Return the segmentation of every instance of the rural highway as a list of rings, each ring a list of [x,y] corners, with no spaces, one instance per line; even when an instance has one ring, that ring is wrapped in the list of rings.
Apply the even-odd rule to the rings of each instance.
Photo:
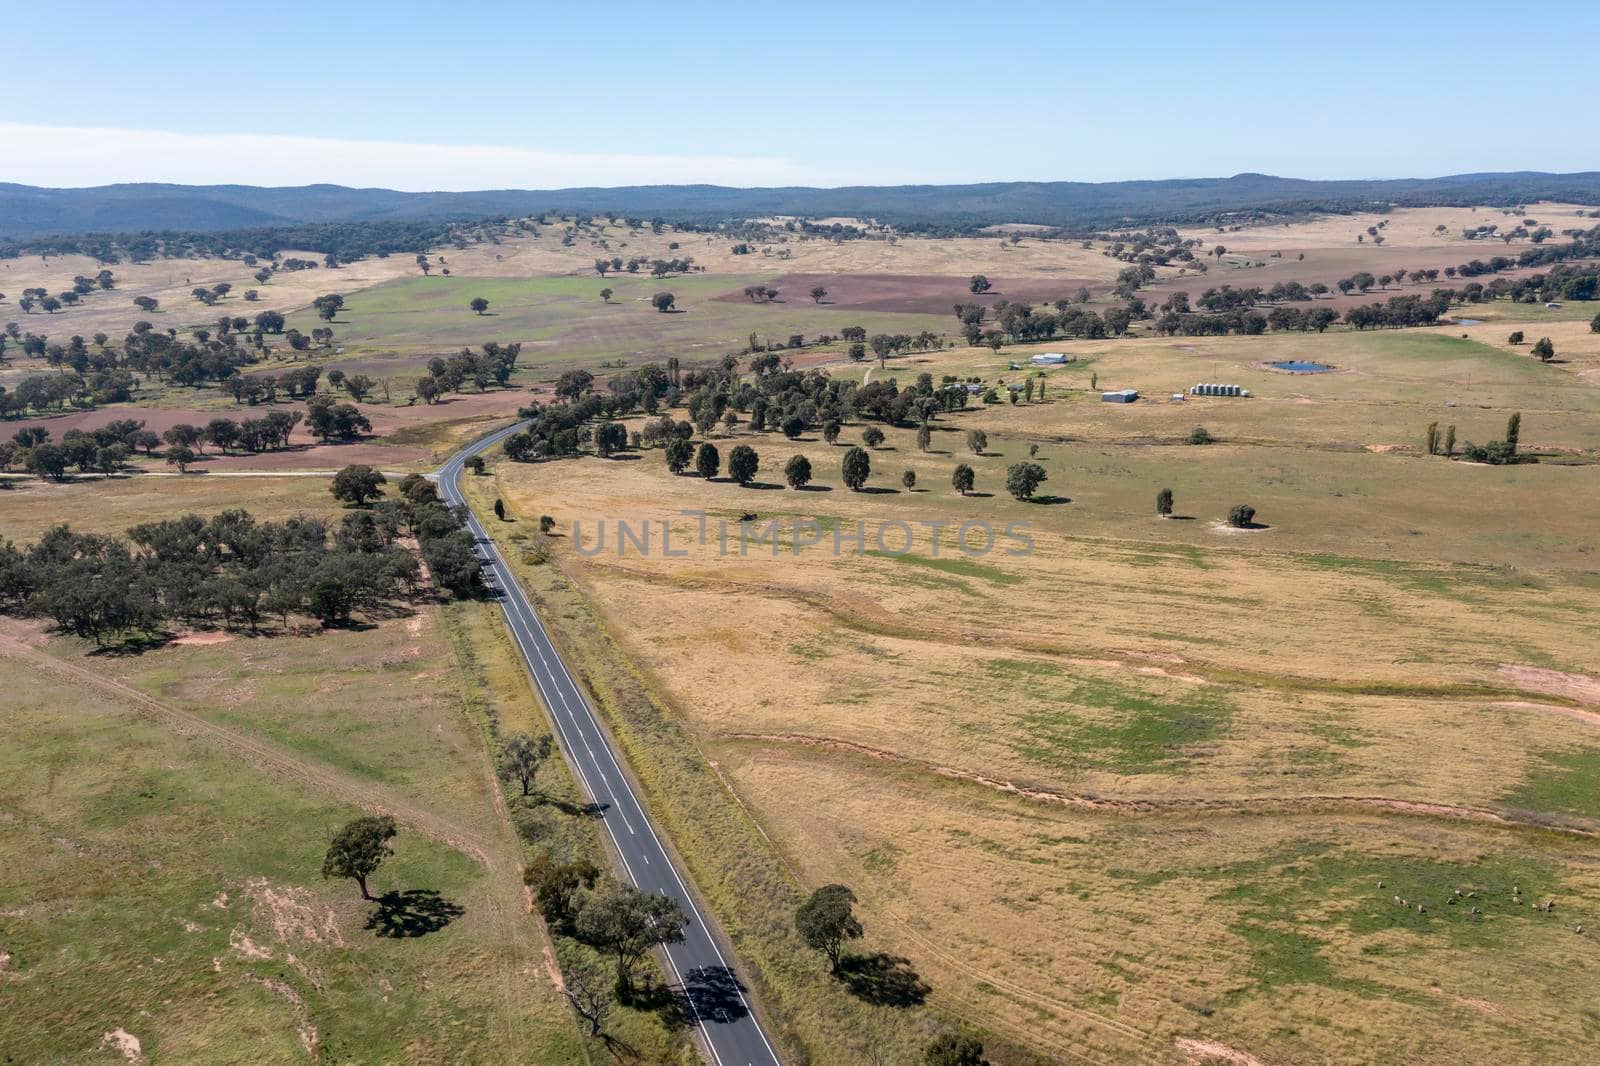
[[[667,947],[664,953],[668,968],[682,990],[711,1058],[719,1066],[779,1066],[780,1060],[747,1001],[740,983],[638,800],[591,705],[558,653],[496,544],[469,509],[467,520],[490,592],[495,596],[555,726],[567,761],[596,806],[629,881],[642,890],[675,898],[689,917],[684,941]],[[450,457],[437,474],[442,498],[451,505],[466,504],[460,485],[467,458],[498,443],[521,427],[513,425],[476,441]]]

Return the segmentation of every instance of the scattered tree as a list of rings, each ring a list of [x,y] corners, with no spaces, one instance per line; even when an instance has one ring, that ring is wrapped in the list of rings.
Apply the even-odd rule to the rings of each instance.
[[[831,973],[839,974],[844,945],[848,940],[859,939],[863,934],[863,927],[852,911],[856,898],[848,887],[840,884],[830,884],[818,888],[796,910],[795,927],[801,938],[812,949],[823,953],[829,960]]]
[[[553,738],[546,733],[534,738],[525,733],[519,732],[511,735],[505,744],[502,753],[502,770],[520,782],[523,796],[530,795],[539,767],[553,752]]]
[[[720,468],[720,456],[714,444],[703,441],[698,450],[695,461],[696,469],[702,478],[709,480],[716,477]]]
[[[863,432],[862,437],[863,443],[869,448],[875,449],[884,442],[885,436],[883,432],[875,426],[868,426]]]
[[[742,486],[747,485],[754,479],[759,467],[758,455],[752,447],[742,444],[734,447],[730,452],[728,463],[729,476],[738,484]]]
[[[373,899],[368,887],[368,879],[392,852],[389,842],[398,833],[393,817],[385,815],[358,818],[346,824],[333,839],[326,853],[322,869],[323,878],[348,878],[357,881],[363,900]]]
[[[1549,362],[1555,357],[1555,349],[1550,337],[1543,337],[1534,343],[1531,349],[1532,354],[1539,358],[1544,364]]]
[[[1245,504],[1238,504],[1231,508],[1227,517],[1228,524],[1235,528],[1248,528],[1253,525],[1256,512],[1252,506]]]
[[[965,496],[972,491],[975,485],[975,472],[969,464],[961,463],[956,466],[952,474],[952,484],[961,496]]]
[[[974,429],[967,432],[967,442],[969,449],[972,453],[980,456],[984,454],[987,448],[987,440],[986,433],[982,430]]]
[[[665,445],[665,457],[667,466],[670,472],[675,475],[680,475],[687,469],[692,459],[694,449],[692,444],[689,440],[679,437],[675,437]]]
[[[614,421],[606,421],[594,429],[593,437],[596,453],[603,457],[608,457],[627,448],[628,441],[627,429],[622,423]]]
[[[869,453],[865,449],[858,447],[851,447],[843,458],[841,472],[844,483],[853,491],[859,491],[865,484],[870,475],[871,465]]]
[[[1156,508],[1158,515],[1165,517],[1173,514],[1174,498],[1173,490],[1169,488],[1163,488],[1158,493],[1156,499]]]
[[[678,902],[664,895],[643,892],[629,885],[619,885],[589,897],[579,912],[574,923],[578,937],[598,949],[611,954],[615,958],[618,990],[623,999],[630,998],[635,967],[653,947],[682,941],[688,919]]]
[[[381,472],[366,464],[354,464],[345,467],[336,474],[330,485],[330,492],[337,499],[350,505],[360,507],[382,495],[386,478]]]
[[[669,292],[656,293],[652,298],[652,304],[658,312],[666,313],[672,310],[675,304],[675,298],[673,294]]]
[[[914,470],[908,469],[902,475],[902,484],[905,489],[909,491],[915,488],[917,476]]]
[[[180,473],[186,472],[189,465],[196,461],[197,455],[192,449],[182,446],[169,446],[165,452],[165,460],[168,465],[175,466]]]
[[[1031,500],[1039,484],[1047,480],[1046,470],[1038,464],[1031,462],[1022,462],[1010,466],[1007,471],[1006,486],[1009,493],[1019,501]]]
[[[784,468],[785,480],[791,488],[799,490],[809,484],[812,477],[812,469],[808,458],[803,455],[795,455],[790,458]]]
[[[477,315],[482,316],[486,313],[490,305],[489,301],[485,298],[481,297],[475,297],[469,303],[469,308],[474,311]]]

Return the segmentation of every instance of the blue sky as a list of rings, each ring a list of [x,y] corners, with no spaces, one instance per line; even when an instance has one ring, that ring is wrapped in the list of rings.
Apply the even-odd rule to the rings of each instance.
[[[1162,178],[1258,171],[1302,177],[1426,176],[1475,170],[1600,170],[1600,145],[1560,103],[1560,86],[1588,77],[1587,35],[1548,21],[1508,19],[1504,5],[1448,4],[870,3],[372,3],[184,4],[157,1],[81,6],[70,17],[9,18],[6,90],[0,97],[1,180],[64,186],[135,180],[375,184],[407,189],[699,181],[760,185]]]

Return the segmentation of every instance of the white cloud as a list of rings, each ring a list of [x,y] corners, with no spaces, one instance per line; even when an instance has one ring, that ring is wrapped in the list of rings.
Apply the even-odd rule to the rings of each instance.
[[[487,145],[439,145],[246,134],[199,134],[116,128],[71,128],[0,122],[0,147],[5,155],[5,181],[49,187],[76,187],[127,182],[167,182],[181,184],[243,184],[273,186],[324,183],[414,191],[454,191],[505,188],[535,189],[590,185],[709,183],[742,186],[824,184],[829,177],[781,157],[691,156],[581,153]]]

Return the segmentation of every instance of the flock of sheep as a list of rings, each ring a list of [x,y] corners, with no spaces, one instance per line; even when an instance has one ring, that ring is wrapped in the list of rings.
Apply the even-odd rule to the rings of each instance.
[[[1446,903],[1453,906],[1478,897],[1476,892],[1454,889]],[[1399,907],[1410,909],[1414,907],[1417,913],[1422,914],[1427,912],[1426,905],[1421,901],[1412,902],[1397,894],[1393,896],[1394,903]],[[1540,902],[1528,902],[1529,907],[1547,913],[1552,913],[1556,905],[1555,898],[1550,898]],[[1512,885],[1512,905],[1521,906],[1525,902],[1520,890],[1520,886]],[[1482,912],[1476,904],[1469,904],[1467,913],[1472,916],[1481,916]],[[1580,924],[1574,927],[1574,932],[1581,935],[1585,928]],[[1385,888],[1385,882],[1380,880],[1376,886],[1380,889]]]

